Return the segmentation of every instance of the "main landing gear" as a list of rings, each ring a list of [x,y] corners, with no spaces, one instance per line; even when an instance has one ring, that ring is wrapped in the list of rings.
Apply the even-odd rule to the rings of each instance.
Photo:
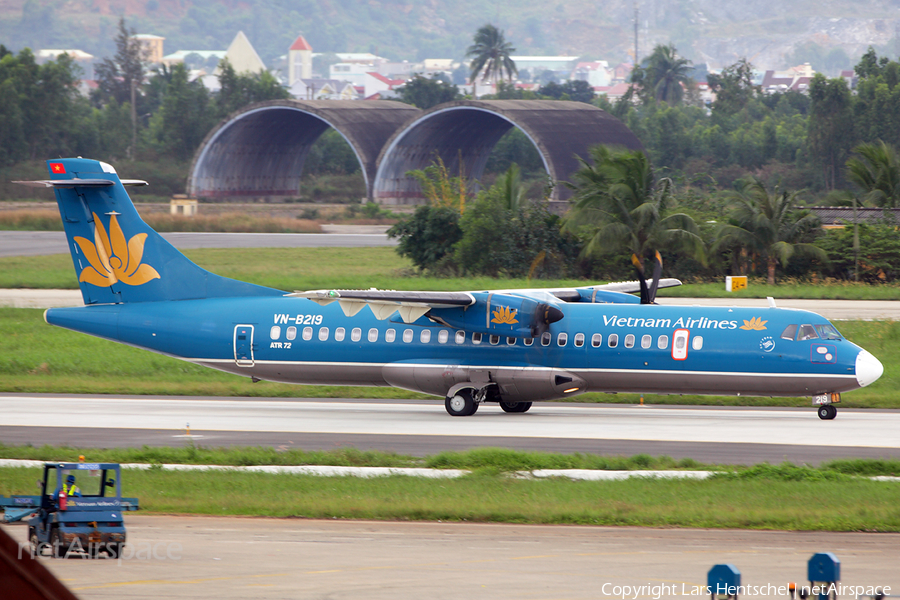
[[[832,420],[836,417],[837,411],[836,407],[830,404],[818,406],[818,415],[820,419],[825,420]]]
[[[465,387],[457,390],[445,398],[445,409],[452,416],[469,416],[475,414],[480,404],[485,401],[498,401],[503,412],[510,413],[525,413],[532,407],[532,402],[519,402],[498,400],[496,393],[486,388],[480,389]]]

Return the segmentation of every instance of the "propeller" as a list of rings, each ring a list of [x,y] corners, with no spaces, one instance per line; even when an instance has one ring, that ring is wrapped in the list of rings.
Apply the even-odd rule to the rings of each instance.
[[[564,314],[559,308],[545,303],[540,303],[535,310],[531,328],[533,338],[539,338],[549,329],[549,325],[562,319]]]
[[[648,287],[645,277],[645,271],[642,262],[636,255],[632,254],[632,262],[637,272],[640,285],[640,292],[641,304],[654,304],[662,271],[662,259],[660,254],[657,250],[655,253],[653,270],[650,287]]]

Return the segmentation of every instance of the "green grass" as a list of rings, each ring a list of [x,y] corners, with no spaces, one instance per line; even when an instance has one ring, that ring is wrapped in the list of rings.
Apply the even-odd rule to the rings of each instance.
[[[0,308],[0,392],[37,393],[66,393],[274,397],[425,398],[440,401],[434,397],[389,387],[299,386],[267,382],[252,383],[249,379],[202,367],[153,353],[48,325],[43,320],[41,310]],[[843,395],[842,406],[869,408],[900,408],[900,397],[895,393],[900,381],[900,322],[848,322],[838,324],[842,333],[874,354],[885,365],[885,375],[872,385]],[[809,406],[808,399],[707,396],[669,396],[645,395],[646,404],[688,404],[762,406]],[[639,396],[631,394],[585,394],[572,399],[584,402],[637,403]]]
[[[194,262],[220,275],[285,290],[329,289],[333,288],[364,289],[371,287],[402,290],[470,290],[527,287],[569,287],[590,285],[595,282],[574,279],[554,280],[497,279],[485,277],[444,278],[415,275],[411,261],[401,257],[390,247],[369,248],[298,248],[196,249],[183,252]],[[768,296],[779,298],[894,300],[900,299],[900,285],[871,285],[829,281],[820,285],[788,282],[769,287],[761,281],[752,281],[748,289],[733,293],[730,297],[743,298],[764,298]],[[77,289],[77,278],[69,255],[45,256],[0,258],[0,288]],[[659,297],[721,297],[725,295],[724,282],[691,284],[660,290]]]
[[[797,475],[801,468],[762,467],[745,475],[718,476],[705,481],[638,479],[600,482],[572,481],[566,479],[524,480],[482,471],[454,480],[435,480],[402,476],[381,477],[372,479],[227,472],[128,471],[122,478],[124,496],[139,498],[142,511],[154,513],[182,513],[284,517],[529,523],[847,531],[900,531],[900,506],[896,503],[900,483],[871,481],[843,475]],[[32,493],[41,470],[29,468],[0,468],[0,494]],[[815,510],[811,505],[842,508]]]

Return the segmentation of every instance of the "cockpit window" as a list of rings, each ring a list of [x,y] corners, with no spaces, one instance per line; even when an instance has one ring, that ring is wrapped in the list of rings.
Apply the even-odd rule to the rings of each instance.
[[[819,337],[813,325],[805,324],[800,326],[799,334],[797,338],[799,342],[800,341],[815,339]]]
[[[829,324],[816,324],[815,327],[818,334],[821,339],[832,340],[837,340],[842,339],[840,335],[833,325]]]
[[[780,336],[783,339],[790,340],[794,340],[797,330],[797,324],[792,324],[787,326]]]

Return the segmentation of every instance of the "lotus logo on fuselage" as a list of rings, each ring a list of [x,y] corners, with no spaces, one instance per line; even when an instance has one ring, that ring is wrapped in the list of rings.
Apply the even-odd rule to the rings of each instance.
[[[753,317],[749,321],[745,320],[742,322],[745,323],[739,329],[746,330],[766,330],[765,324],[768,322],[762,320],[758,317]]]
[[[498,309],[493,311],[494,318],[490,321],[493,323],[502,324],[515,324],[519,322],[516,320],[517,310],[515,309],[511,309],[508,307],[499,307]]]
[[[136,234],[127,241],[117,220],[117,213],[113,212],[110,216],[109,234],[107,234],[102,222],[96,213],[92,213],[94,220],[94,243],[83,237],[73,238],[90,264],[80,272],[79,282],[85,282],[102,287],[107,287],[119,281],[128,285],[135,286],[141,285],[151,280],[160,278],[159,274],[153,267],[141,263],[147,233]]]

